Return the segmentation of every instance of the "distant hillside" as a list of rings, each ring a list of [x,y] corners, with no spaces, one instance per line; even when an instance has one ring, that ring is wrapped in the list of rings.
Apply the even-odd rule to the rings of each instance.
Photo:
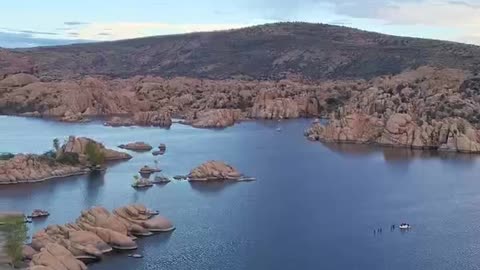
[[[136,75],[158,75],[166,77],[182,76],[217,79],[235,78],[254,79],[280,79],[290,74],[312,79],[372,78],[379,75],[396,74],[406,69],[411,69],[425,65],[457,68],[477,72],[480,68],[480,47],[450,42],[392,36],[332,25],[301,23],[277,23],[235,30],[152,37],[120,41],[18,50],[0,50],[0,75],[23,71],[33,72],[42,77],[58,78],[75,77],[92,74],[100,74],[115,77],[130,77]]]

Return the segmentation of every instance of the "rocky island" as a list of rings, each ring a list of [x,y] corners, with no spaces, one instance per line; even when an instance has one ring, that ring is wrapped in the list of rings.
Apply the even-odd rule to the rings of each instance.
[[[235,168],[221,161],[208,161],[195,168],[191,170],[187,177],[188,181],[221,181],[230,180],[243,181],[254,180],[254,178],[246,177],[235,169]]]
[[[122,144],[118,146],[118,147],[122,149],[126,149],[128,150],[140,152],[144,152],[152,150],[153,148],[152,146],[144,142],[132,142],[134,143]]]
[[[56,178],[60,178],[89,173],[91,169],[87,166],[93,162],[89,158],[89,151],[97,153],[106,161],[126,160],[132,158],[128,154],[105,148],[104,145],[88,138],[70,136],[64,145],[60,147],[55,151],[49,152],[43,155],[23,154],[19,154],[5,160],[0,160],[0,184],[14,184],[38,182]]]
[[[136,249],[135,236],[147,236],[159,232],[168,232],[176,229],[169,220],[156,214],[142,205],[135,204],[115,209],[112,213],[102,207],[96,207],[83,211],[80,216],[75,222],[62,225],[51,225],[33,235],[31,244],[25,247],[23,253],[25,258],[30,261],[30,269],[61,269],[78,270],[86,269],[84,262],[89,262],[101,259],[102,255],[115,249],[125,250]]]

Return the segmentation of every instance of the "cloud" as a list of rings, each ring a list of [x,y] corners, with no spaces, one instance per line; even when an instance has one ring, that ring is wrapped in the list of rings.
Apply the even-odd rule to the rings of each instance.
[[[66,25],[71,26],[73,26],[86,25],[90,23],[87,22],[75,21],[68,21],[63,23]]]
[[[448,2],[428,1],[420,3],[408,3],[396,6],[397,7],[385,7],[381,9],[378,18],[382,19],[394,24],[419,24],[431,26],[439,26],[453,28],[457,28],[460,30],[471,29],[475,28],[477,33],[480,26],[480,17],[477,9],[467,5],[452,4]]]
[[[31,30],[16,29],[8,28],[3,28],[2,26],[1,30],[4,30],[10,33],[17,33],[35,35],[58,35],[58,33],[52,32],[37,31]]]
[[[58,35],[58,33],[50,32],[35,31],[27,30],[16,30],[16,32],[20,33],[29,34],[46,35]]]
[[[400,27],[406,31],[393,31],[398,34],[416,36],[426,36],[441,39],[447,38],[454,41],[480,44],[477,37],[480,29],[480,0],[295,0],[248,0],[248,5],[243,8],[251,9],[263,18],[269,18],[279,21],[301,21],[305,20],[357,27],[375,31],[383,30],[387,33],[393,33],[389,29]],[[349,22],[352,24],[346,24],[342,22]]]
[[[352,25],[352,22],[350,20],[346,20],[336,19],[338,20],[333,20],[326,23],[330,24],[335,25],[347,26]]]
[[[77,39],[57,39],[43,38],[35,37],[34,35],[26,33],[19,33],[1,32],[0,30],[0,47],[9,48],[24,48],[29,47],[48,46],[63,45],[77,43],[91,42],[92,41]]]
[[[467,7],[476,9],[480,9],[480,5],[479,4],[475,4],[465,1],[457,1],[451,0],[453,1],[448,1],[449,4],[458,5],[466,6]]]
[[[206,31],[223,30],[244,27],[250,25],[242,24],[182,24],[160,23],[149,23],[127,22],[118,22],[114,23],[91,23],[75,30],[79,33],[79,37],[83,39],[94,40],[114,40],[134,38],[148,36],[160,35]]]
[[[60,31],[68,31],[74,29],[70,27],[58,27],[60,28],[55,28],[55,30]]]

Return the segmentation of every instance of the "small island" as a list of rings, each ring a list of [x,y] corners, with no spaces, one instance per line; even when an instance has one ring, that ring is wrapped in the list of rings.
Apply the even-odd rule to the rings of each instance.
[[[104,145],[89,138],[70,136],[64,145],[60,146],[58,139],[53,139],[53,150],[48,151],[41,155],[33,154],[4,154],[0,160],[0,184],[14,184],[39,182],[57,178],[61,178],[85,174],[95,170],[103,170],[103,164],[109,161],[127,160],[132,157],[125,153],[107,149]]]
[[[146,152],[152,150],[153,148],[152,146],[144,142],[132,142],[134,143],[122,144],[118,146],[118,147],[122,149],[125,149],[138,152]]]
[[[242,181],[251,181],[256,179],[254,178],[245,176],[239,172],[233,167],[221,161],[208,161],[195,168],[189,173],[187,177],[189,181],[223,181],[227,180]]]

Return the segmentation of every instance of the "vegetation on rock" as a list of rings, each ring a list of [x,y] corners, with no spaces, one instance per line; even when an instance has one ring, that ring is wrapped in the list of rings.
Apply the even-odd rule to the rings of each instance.
[[[85,153],[91,165],[95,166],[104,164],[105,162],[105,155],[96,145],[96,144],[90,141],[86,144]]]
[[[8,255],[12,261],[13,265],[18,266],[22,259],[22,250],[24,242],[27,238],[27,228],[24,222],[24,218],[21,216],[0,216],[0,231],[3,232],[6,237],[5,247]]]
[[[0,153],[0,160],[8,160],[14,157],[15,155],[11,153]]]

